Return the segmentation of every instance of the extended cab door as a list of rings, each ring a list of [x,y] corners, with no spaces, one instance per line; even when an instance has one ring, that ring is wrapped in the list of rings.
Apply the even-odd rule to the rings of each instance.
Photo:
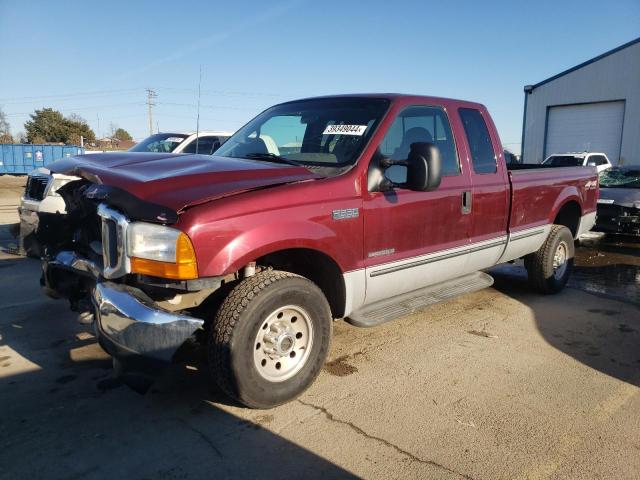
[[[464,137],[471,173],[471,189],[467,193],[467,208],[470,214],[470,240],[472,248],[468,256],[467,271],[472,272],[495,265],[502,254],[507,242],[507,228],[510,193],[505,161],[502,157],[502,148],[493,123],[484,108],[459,108],[458,113],[464,132]]]
[[[465,272],[466,257],[463,252],[468,248],[469,240],[470,216],[463,209],[463,192],[470,190],[470,179],[468,169],[460,165],[460,154],[455,140],[461,133],[457,132],[455,137],[445,108],[437,106],[410,106],[400,111],[379,146],[376,155],[396,160],[406,160],[412,142],[431,142],[438,146],[441,153],[443,177],[440,187],[430,192],[413,191],[403,188],[395,188],[387,192],[370,191],[364,197],[364,236],[366,276],[366,300],[367,304],[459,276]],[[397,183],[406,181],[406,167],[396,165],[387,169],[386,177]]]

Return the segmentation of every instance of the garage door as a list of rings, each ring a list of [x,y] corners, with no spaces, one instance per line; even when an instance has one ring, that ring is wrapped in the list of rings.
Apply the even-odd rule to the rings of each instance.
[[[609,102],[551,107],[548,112],[545,151],[545,157],[551,154],[557,153],[591,151],[604,152],[614,164],[618,163],[623,123],[624,101]]]

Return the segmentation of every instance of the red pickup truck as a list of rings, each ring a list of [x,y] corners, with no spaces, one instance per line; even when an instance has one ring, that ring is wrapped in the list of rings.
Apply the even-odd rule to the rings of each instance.
[[[321,97],[283,103],[266,110],[233,135],[213,156],[128,153],[69,158],[51,166],[52,171],[78,178],[58,190],[66,202],[68,215],[50,214],[41,218],[37,237],[46,247],[41,284],[49,295],[68,298],[74,310],[91,310],[100,344],[123,370],[147,369],[172,360],[181,345],[194,336],[206,342],[210,370],[221,388],[241,403],[256,408],[268,408],[295,398],[313,382],[327,357],[334,318],[364,327],[374,326],[432,303],[492,285],[492,278],[481,270],[523,257],[533,287],[545,294],[562,290],[573,266],[574,239],[594,225],[598,186],[595,167],[506,166],[500,140],[486,108],[478,103],[431,97],[383,94]]]

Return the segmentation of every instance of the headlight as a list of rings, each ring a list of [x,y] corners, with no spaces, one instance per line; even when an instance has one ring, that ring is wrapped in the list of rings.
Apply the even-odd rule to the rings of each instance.
[[[67,179],[57,178],[54,177],[48,194],[50,196],[54,196],[58,197],[61,196],[57,193],[58,189],[62,187],[71,181],[73,181],[71,179]]]
[[[198,277],[196,257],[192,244],[188,236],[179,230],[164,226],[147,223],[136,222],[129,225],[127,232],[127,255],[131,258],[131,272],[165,278],[180,279],[193,279]]]

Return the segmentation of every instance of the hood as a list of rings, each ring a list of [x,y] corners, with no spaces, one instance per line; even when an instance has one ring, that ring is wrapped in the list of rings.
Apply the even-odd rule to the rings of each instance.
[[[143,201],[167,207],[177,212],[194,205],[246,191],[282,184],[322,178],[301,167],[284,165],[263,161],[202,155],[144,153],[123,152],[119,153],[94,154],[71,157],[51,164],[49,168],[52,172],[81,177],[94,183],[115,187],[127,191]]]
[[[640,188],[614,188],[600,187],[600,191],[599,200],[608,200],[617,205],[630,208],[640,208]]]

